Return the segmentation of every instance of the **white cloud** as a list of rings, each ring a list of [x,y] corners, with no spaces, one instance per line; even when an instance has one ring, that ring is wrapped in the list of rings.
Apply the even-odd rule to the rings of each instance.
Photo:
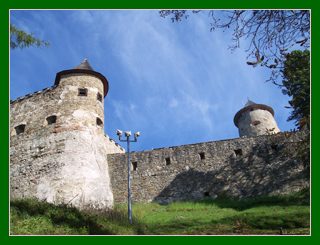
[[[174,108],[178,106],[179,104],[177,100],[178,99],[172,98],[169,104],[170,109],[171,108]]]

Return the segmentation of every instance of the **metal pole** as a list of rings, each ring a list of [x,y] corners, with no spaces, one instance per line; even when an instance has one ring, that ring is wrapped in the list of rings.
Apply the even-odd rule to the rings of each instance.
[[[130,150],[129,141],[130,143],[129,137],[131,136],[131,131],[125,132],[125,136],[127,137],[127,140],[121,140],[122,135],[122,131],[118,130],[117,129],[117,134],[119,137],[119,141],[123,142],[127,141],[128,160],[128,219],[129,223],[132,223],[132,218],[131,201],[131,194],[130,177]],[[130,142],[138,142],[137,141],[137,137],[141,136],[140,135],[140,132],[136,132],[134,135],[135,140]]]
[[[128,217],[129,223],[132,223],[132,219],[131,202],[131,196],[130,179],[130,155],[129,140],[129,136],[127,136],[127,141],[128,157]]]

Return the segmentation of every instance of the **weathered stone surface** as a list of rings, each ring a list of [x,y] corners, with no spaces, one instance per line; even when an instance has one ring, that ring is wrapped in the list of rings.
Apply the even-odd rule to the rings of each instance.
[[[239,133],[240,137],[245,136],[249,137],[254,136],[263,135],[267,135],[267,129],[274,129],[273,132],[275,133],[280,132],[280,131],[272,115],[269,111],[265,110],[257,109],[253,109],[253,111],[247,111],[243,113],[241,118],[240,118],[238,127],[239,129]],[[253,123],[256,120],[260,123],[256,125]]]
[[[154,201],[165,204],[175,201],[196,200],[208,197],[215,198],[220,192],[225,192],[231,197],[241,199],[247,199],[263,195],[287,194],[309,186],[308,175],[301,162],[287,158],[283,149],[288,143],[277,144],[277,150],[273,150],[275,143],[265,136],[242,138],[235,139],[158,149],[130,153],[130,159],[137,167],[131,171],[131,190],[133,202],[145,203]],[[115,203],[127,203],[127,154],[108,154],[108,160]],[[167,162],[170,157],[170,164]]]
[[[278,133],[280,131],[274,118],[274,112],[272,108],[266,105],[261,104],[257,104],[253,102],[248,99],[248,101],[245,106],[245,107],[238,111],[235,116],[234,119],[235,126],[238,127],[240,137],[247,136],[245,137],[250,137],[262,135],[268,135],[267,130],[272,130],[273,133]]]
[[[58,204],[63,203],[71,204],[82,209],[90,207],[96,209],[104,209],[113,207],[113,198],[108,171],[108,167],[105,163],[106,155],[106,143],[100,135],[93,131],[70,130],[56,133],[51,126],[51,133],[49,128],[40,134],[36,133],[28,135],[28,137],[16,136],[11,141],[10,188],[11,198],[34,198]]]
[[[81,209],[92,208],[97,210],[102,209],[108,209],[113,207],[113,196],[111,188],[108,167],[106,163],[107,153],[125,152],[122,148],[104,134],[104,116],[103,101],[99,100],[98,93],[103,94],[103,84],[98,77],[89,74],[73,73],[75,74],[61,75],[60,84],[10,102],[10,198],[34,198],[58,204],[63,203],[70,204]],[[86,96],[79,96],[79,89],[86,89]]]

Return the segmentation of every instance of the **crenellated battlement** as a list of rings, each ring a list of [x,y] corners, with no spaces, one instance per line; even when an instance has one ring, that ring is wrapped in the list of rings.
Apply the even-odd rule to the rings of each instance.
[[[108,154],[119,153],[125,153],[125,149],[124,149],[120,146],[121,145],[117,143],[112,139],[110,139],[108,135],[105,134],[104,136],[105,136],[107,143],[107,147],[106,152],[107,150]]]
[[[37,91],[32,94],[28,94],[23,97],[19,97],[15,100],[10,100],[10,105],[13,104],[20,102],[21,102],[26,99],[28,99],[35,96],[39,95],[43,95],[50,91],[51,91],[58,87],[58,85],[54,85],[51,87],[45,88],[41,91]]]

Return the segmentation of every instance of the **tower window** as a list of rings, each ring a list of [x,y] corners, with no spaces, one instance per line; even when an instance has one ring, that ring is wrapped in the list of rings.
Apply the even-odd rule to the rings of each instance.
[[[78,91],[78,96],[87,96],[87,89],[83,88],[79,88]]]
[[[199,155],[201,160],[205,159],[205,154],[206,153],[203,152],[199,153]]]
[[[57,117],[54,115],[52,116],[50,116],[46,118],[47,123],[48,125],[51,124],[56,123],[56,121]]]
[[[166,165],[170,165],[171,164],[170,157],[166,158],[165,157],[166,163]]]
[[[256,126],[260,124],[261,123],[260,120],[253,120],[250,124],[250,126]]]
[[[137,169],[137,162],[133,162],[132,161],[131,170],[136,171]]]
[[[102,126],[103,124],[103,123],[101,119],[97,117],[96,122],[98,126]]]
[[[242,149],[241,149],[234,150],[235,153],[237,157],[242,156]]]
[[[102,101],[102,95],[98,92],[97,97],[97,101],[98,99],[101,103]]]
[[[271,149],[274,151],[277,151],[278,149],[278,145],[274,144],[275,145],[271,145]]]
[[[22,125],[19,125],[15,127],[16,135],[23,134],[25,130],[25,126],[27,125],[23,124],[20,124]]]
[[[204,192],[204,197],[209,197],[209,192]]]

